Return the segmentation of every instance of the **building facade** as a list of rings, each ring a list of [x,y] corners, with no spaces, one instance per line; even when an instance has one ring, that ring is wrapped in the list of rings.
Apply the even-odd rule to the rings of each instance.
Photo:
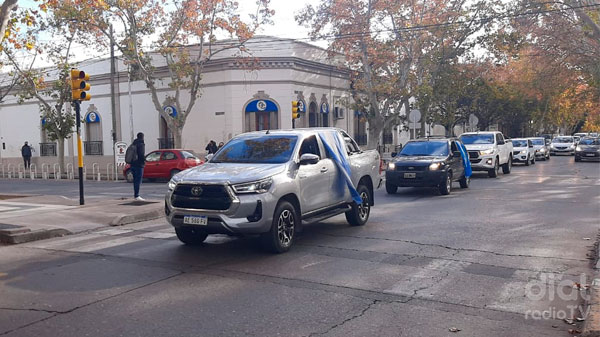
[[[296,41],[257,36],[248,47],[254,60],[251,69],[231,52],[223,53],[209,62],[203,72],[201,95],[188,116],[182,135],[182,147],[202,154],[208,141],[225,142],[240,133],[258,130],[329,126],[345,129],[361,143],[366,144],[366,120],[348,108],[351,104],[349,72],[328,56],[327,51],[312,45]],[[157,111],[151,100],[150,92],[143,81],[129,81],[127,66],[119,61],[114,81],[116,88],[115,113],[112,113],[110,59],[83,61],[79,68],[91,74],[92,100],[82,103],[82,137],[84,144],[84,162],[89,172],[93,163],[102,168],[113,162],[113,131],[116,140],[130,143],[137,132],[145,132],[146,151],[173,147],[174,141],[166,122]],[[39,169],[43,163],[51,165],[57,162],[57,144],[49,139],[41,127],[44,122],[40,117],[39,104],[35,99],[19,104],[14,96],[9,95],[0,105],[0,163],[4,166],[21,164],[20,148],[26,140],[34,149],[32,161]],[[158,62],[157,71],[165,77],[157,82],[160,100],[171,116],[177,113],[166,97],[173,92],[168,86],[168,73],[166,67]],[[76,167],[76,144],[75,135],[65,142],[65,161]],[[299,101],[300,117],[292,122],[291,101]],[[189,98],[182,92],[182,102],[185,106]]]

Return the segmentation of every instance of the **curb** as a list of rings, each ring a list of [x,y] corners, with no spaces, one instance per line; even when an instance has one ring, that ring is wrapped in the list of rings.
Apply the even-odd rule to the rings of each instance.
[[[71,234],[72,233],[64,229],[57,228],[55,229],[45,229],[33,231],[26,229],[15,231],[0,231],[0,243],[15,244],[24,243],[34,241],[47,239],[57,237],[59,237]]]
[[[142,213],[125,215],[120,215],[114,218],[109,224],[111,226],[120,226],[140,222],[158,219],[164,216],[164,211],[161,207],[160,209],[150,211]]]
[[[596,248],[596,257],[598,260],[595,267],[594,278],[591,283],[590,288],[590,299],[587,304],[588,308],[588,313],[581,337],[600,337],[600,242]]]

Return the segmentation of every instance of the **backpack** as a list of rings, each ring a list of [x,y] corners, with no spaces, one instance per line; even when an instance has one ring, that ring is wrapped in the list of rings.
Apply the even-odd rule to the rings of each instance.
[[[131,164],[136,161],[138,160],[137,148],[136,144],[132,143],[133,144],[129,145],[126,151],[125,156],[125,161],[127,164]]]

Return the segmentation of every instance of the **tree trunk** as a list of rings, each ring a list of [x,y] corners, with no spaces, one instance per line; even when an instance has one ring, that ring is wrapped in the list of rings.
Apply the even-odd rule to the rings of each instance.
[[[376,149],[380,141],[383,130],[383,123],[379,121],[369,121],[369,123],[367,149]]]
[[[0,7],[0,35],[3,36],[5,35],[5,31],[9,20],[11,16],[10,12],[16,9],[17,5],[17,0],[5,0]]]
[[[65,139],[63,138],[59,138],[57,139],[58,147],[58,157],[59,171],[62,176],[62,172],[66,172],[65,167],[64,151]]]
[[[174,147],[178,149],[182,149],[182,134],[183,128],[175,127],[172,130],[172,132],[174,140]]]

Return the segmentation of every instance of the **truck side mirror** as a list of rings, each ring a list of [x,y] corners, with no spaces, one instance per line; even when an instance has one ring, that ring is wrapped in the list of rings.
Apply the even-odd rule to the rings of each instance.
[[[311,165],[316,164],[320,161],[320,157],[317,155],[309,153],[304,153],[306,154],[301,155],[300,160],[300,165]]]

